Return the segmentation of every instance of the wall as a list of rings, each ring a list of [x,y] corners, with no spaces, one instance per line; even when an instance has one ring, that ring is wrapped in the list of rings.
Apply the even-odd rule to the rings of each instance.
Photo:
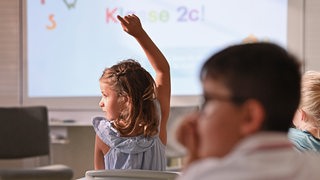
[[[305,31],[304,38],[304,51],[305,69],[308,70],[315,70],[320,71],[320,21],[319,16],[320,18],[320,1],[316,0],[305,0],[305,12],[304,33]]]
[[[20,70],[21,66],[20,61],[20,50],[21,46],[20,31],[20,19],[19,15],[20,11],[20,5],[19,0],[0,0],[0,105],[5,106],[10,106],[19,105],[20,101]]]

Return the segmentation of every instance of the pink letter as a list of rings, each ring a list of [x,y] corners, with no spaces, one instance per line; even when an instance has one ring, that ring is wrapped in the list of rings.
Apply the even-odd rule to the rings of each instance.
[[[114,10],[109,11],[109,8],[107,8],[106,13],[106,22],[109,23],[109,21],[113,21],[115,24],[117,21],[115,16],[115,12],[117,11],[117,8],[112,9]]]

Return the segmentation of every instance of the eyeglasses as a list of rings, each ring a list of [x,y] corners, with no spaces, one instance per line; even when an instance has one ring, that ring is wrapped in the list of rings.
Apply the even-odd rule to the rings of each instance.
[[[226,96],[214,94],[204,94],[203,98],[203,102],[200,109],[201,109],[205,106],[207,102],[212,101],[228,101],[233,103],[237,105],[240,105],[244,103],[248,98],[241,97],[237,96]]]

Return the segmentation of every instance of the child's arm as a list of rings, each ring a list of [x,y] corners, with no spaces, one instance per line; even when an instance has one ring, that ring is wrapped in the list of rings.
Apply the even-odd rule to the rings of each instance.
[[[94,158],[94,169],[96,170],[105,169],[104,156],[109,150],[110,149],[96,134],[95,141]]]
[[[167,140],[167,136],[166,127],[169,115],[170,109],[171,86],[170,73],[170,68],[168,63],[165,57],[149,36],[144,30],[139,19],[136,15],[128,15],[124,17],[117,16],[125,32],[133,36],[138,42],[143,49],[149,61],[154,69],[156,73],[155,81],[157,88],[157,97],[160,103],[161,111],[161,116],[160,133],[159,133],[161,141],[166,145]]]

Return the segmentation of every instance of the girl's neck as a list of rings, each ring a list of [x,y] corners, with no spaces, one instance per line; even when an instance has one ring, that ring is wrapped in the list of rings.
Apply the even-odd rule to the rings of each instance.
[[[306,130],[313,136],[318,139],[320,139],[320,128],[316,127],[312,127],[314,128],[310,128]]]

